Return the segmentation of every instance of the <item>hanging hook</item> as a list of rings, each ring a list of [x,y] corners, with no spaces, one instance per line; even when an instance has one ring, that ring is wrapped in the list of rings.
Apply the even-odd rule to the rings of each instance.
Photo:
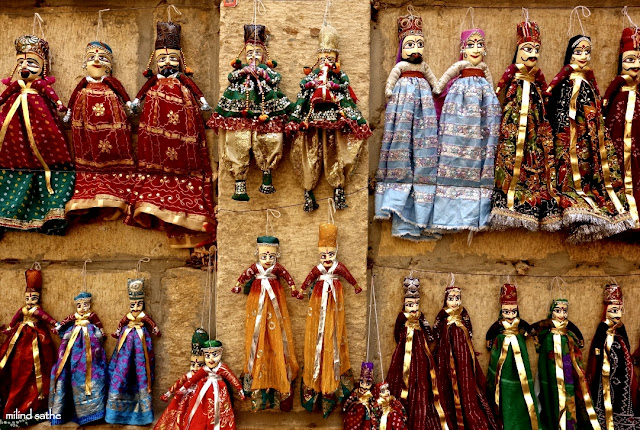
[[[274,209],[268,209],[267,208],[266,213],[265,235],[268,236],[269,234],[269,227],[274,234],[276,232],[275,231],[272,223],[270,219],[270,216],[277,219],[281,217],[281,213],[278,210]]]
[[[142,263],[146,263],[150,262],[150,258],[148,257],[143,257],[139,259],[136,266],[136,271],[135,278],[138,278],[140,273],[141,265]]]
[[[171,16],[171,12],[172,10],[180,16],[183,14],[177,9],[178,8],[174,5],[169,5],[167,6],[168,22],[172,22]]]
[[[101,9],[103,10],[99,10],[99,13],[97,26],[96,37],[96,41],[100,41],[101,40],[100,35],[103,25],[102,14],[103,12],[110,11],[110,9]]]
[[[581,29],[581,35],[586,35],[580,16],[580,12],[582,12],[582,15],[585,19],[591,15],[590,10],[584,6],[580,5],[573,8],[570,14],[569,24],[569,28],[567,34],[569,37],[573,36],[572,27],[573,29],[573,23],[574,19],[577,19]]]
[[[32,34],[35,35],[36,22],[38,24],[42,38],[42,39],[46,39],[42,26],[43,20],[39,13],[35,12],[37,13],[34,13],[34,18],[32,28]]]

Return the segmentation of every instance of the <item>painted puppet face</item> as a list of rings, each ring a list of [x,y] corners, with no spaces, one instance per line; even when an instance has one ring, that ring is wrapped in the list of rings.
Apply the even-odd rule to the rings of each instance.
[[[158,73],[163,76],[167,77],[180,71],[181,57],[181,51],[176,49],[171,49],[164,48],[155,50],[155,58],[157,65],[158,69]]]
[[[203,355],[191,355],[190,362],[190,371],[194,373],[204,366],[205,363]]]
[[[607,318],[614,322],[614,323],[618,323],[622,317],[623,309],[622,305],[612,304],[611,304],[607,306],[606,314]]]
[[[372,381],[367,379],[367,380],[360,379],[360,387],[365,390],[370,390],[372,386]]]
[[[502,317],[510,323],[517,317],[518,310],[518,306],[516,305],[501,305],[501,313]]]
[[[277,258],[279,253],[278,247],[269,245],[258,245],[258,253],[259,263],[265,268],[271,267],[277,262]]]
[[[337,247],[318,247],[319,258],[323,266],[328,269],[333,265],[337,257]]]
[[[420,299],[418,298],[405,298],[404,301],[404,312],[415,315],[419,313],[419,303]]]
[[[111,55],[106,50],[92,46],[87,52],[85,58],[85,66],[87,73],[87,75],[94,79],[98,79],[111,74],[112,67]]]
[[[454,310],[458,308],[461,304],[461,293],[459,289],[452,289],[454,290],[450,290],[447,294],[446,303],[447,307]]]
[[[79,315],[84,315],[91,312],[91,301],[87,300],[84,301],[81,301],[77,303],[76,304],[76,310]]]
[[[246,58],[247,63],[257,65],[263,63],[264,58],[265,54],[265,50],[263,46],[258,44],[247,43],[245,46]]]
[[[130,300],[130,312],[135,316],[139,315],[143,310],[144,308],[144,300]]]
[[[636,78],[640,71],[640,50],[632,50],[630,51],[624,51],[622,55],[622,74],[631,76],[632,78]]]
[[[591,53],[592,45],[590,41],[586,40],[582,40],[573,50],[571,58],[571,64],[576,65],[581,69],[587,66],[591,59]]]
[[[19,75],[22,80],[29,82],[41,77],[43,75],[44,67],[44,61],[38,56],[32,53],[25,54],[20,54],[16,56],[17,60],[17,70]]]
[[[463,58],[468,61],[474,66],[476,66],[482,62],[483,58],[486,54],[485,41],[483,37],[478,33],[472,33],[466,41],[463,47]]]
[[[380,392],[380,397],[386,399],[390,396],[390,392],[388,386],[384,385],[386,386],[381,387]]]
[[[404,38],[402,42],[401,53],[402,59],[409,62],[414,64],[418,64],[423,61],[424,51],[424,37],[419,35],[409,35]]]
[[[530,69],[534,67],[537,63],[541,46],[540,43],[534,42],[524,42],[518,46],[516,57],[516,62],[524,65]]]
[[[210,368],[215,368],[220,362],[222,358],[222,349],[217,349],[213,351],[206,351],[204,354],[204,361],[206,365]]]
[[[557,303],[554,307],[552,311],[552,318],[557,321],[561,321],[559,322],[565,321],[568,317],[568,304],[566,303]]]
[[[31,309],[31,308],[39,303],[40,298],[40,294],[35,292],[25,292],[25,302],[27,309]]]
[[[337,56],[338,56],[336,52],[321,52],[319,53],[318,54],[318,63],[321,67],[322,66],[326,63],[333,65],[335,64],[337,60]]]

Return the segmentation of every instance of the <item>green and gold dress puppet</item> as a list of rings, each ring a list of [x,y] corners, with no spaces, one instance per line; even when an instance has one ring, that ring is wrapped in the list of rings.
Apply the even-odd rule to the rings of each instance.
[[[594,336],[591,344],[586,374],[595,409],[601,428],[605,430],[631,430],[640,429],[640,421],[633,409],[633,399],[636,394],[636,378],[634,372],[633,361],[626,329],[622,321],[624,307],[622,290],[618,284],[611,284],[605,286],[603,299],[604,307],[603,314]]]
[[[387,382],[384,382],[377,385],[378,396],[375,407],[378,426],[379,430],[407,430],[408,428],[405,410],[401,402],[394,397],[391,393]]]
[[[128,210],[130,194],[134,181],[134,165],[131,135],[131,126],[128,118],[130,99],[125,89],[117,78],[112,76],[114,61],[113,51],[109,45],[99,41],[92,41],[85,47],[84,68],[86,75],[77,85],[71,96],[67,113],[63,120],[71,125],[77,177],[73,196],[66,206],[66,214],[96,216],[103,219],[115,219]]]
[[[378,430],[377,413],[377,400],[374,394],[375,390],[373,382],[373,362],[363,362],[361,366],[361,373],[359,382],[345,401],[343,407],[344,416],[343,425],[343,430]]]
[[[313,411],[319,398],[325,419],[333,411],[337,404],[341,403],[353,388],[353,378],[350,363],[345,318],[345,307],[343,286],[339,279],[340,276],[353,286],[356,294],[362,291],[345,265],[337,260],[337,238],[338,230],[336,224],[320,224],[318,246],[320,263],[311,270],[301,287],[303,291],[311,287],[311,295],[306,319],[304,354],[304,369],[301,390],[301,404],[309,411]]]
[[[568,429],[601,430],[592,402],[586,379],[580,362],[581,358],[581,349],[584,345],[584,339],[581,332],[573,323],[568,320],[568,299],[554,299],[551,305],[548,318],[533,324],[532,329],[535,334],[536,348],[538,355],[538,378],[540,382],[539,400],[541,408],[540,414],[541,428],[548,429]]]
[[[189,406],[191,400],[195,393],[196,386],[193,385],[182,394],[177,393],[189,379],[201,368],[205,365],[202,348],[209,337],[206,331],[201,328],[197,328],[191,338],[190,365],[190,370],[176,381],[161,397],[161,401],[168,402],[172,395],[174,395],[168,406],[154,426],[154,430],[184,430],[188,422],[190,409]]]
[[[50,51],[48,42],[33,35],[24,35],[15,40],[17,62],[12,75],[2,81],[7,87],[0,97],[0,194],[4,197],[0,204],[0,229],[34,230],[49,234],[63,235],[67,224],[64,211],[65,205],[73,194],[75,174],[72,170],[72,159],[58,116],[58,111],[65,112],[65,108],[52,87],[56,79],[48,75],[50,64]],[[17,80],[12,80],[16,71],[18,75]]]
[[[525,321],[520,318],[517,299],[517,289],[515,285],[505,283],[500,290],[500,301],[501,309],[499,319],[489,329],[486,336],[487,348],[490,352],[487,389],[489,403],[494,407],[495,414],[505,428],[512,430],[535,430],[542,429],[539,422],[538,411],[538,403],[534,388],[534,381],[525,340],[531,333],[531,326]]]
[[[286,130],[293,135],[291,158],[295,172],[305,192],[304,210],[310,212],[318,208],[313,192],[319,180],[323,165],[327,181],[334,190],[334,200],[338,209],[347,208],[344,191],[347,179],[356,167],[361,148],[372,133],[356,104],[357,98],[351,87],[348,76],[342,71],[339,61],[339,42],[337,30],[329,25],[323,25],[320,34],[320,46],[318,50],[318,58],[314,66],[305,68],[306,77],[300,83],[300,90]]]
[[[105,338],[104,330],[101,322],[96,313],[91,310],[92,294],[85,292],[80,292],[74,299],[76,312],[61,321],[57,330],[61,338],[61,342],[58,352],[58,360],[51,374],[51,385],[49,401],[49,407],[52,414],[59,415],[51,418],[51,425],[57,425],[72,421],[80,425],[103,419],[105,415],[105,408],[107,392],[107,364],[106,355],[103,345]]]
[[[206,124],[217,132],[221,139],[223,151],[221,155],[235,180],[235,191],[232,197],[234,200],[247,201],[246,182],[252,152],[263,179],[259,191],[266,194],[276,192],[272,182],[272,172],[282,157],[283,149],[283,133],[288,112],[292,104],[279,88],[282,76],[274,70],[277,64],[269,58],[266,29],[263,25],[244,25],[244,47],[240,54],[244,51],[246,64],[238,58],[231,63],[235,70],[229,74],[228,79],[230,83],[222,96],[214,113]]]
[[[282,277],[290,287],[293,298],[299,296],[293,279],[289,273],[277,260],[280,256],[279,239],[271,236],[262,236],[257,238],[257,251],[258,261],[246,269],[240,276],[232,292],[239,293],[244,289],[248,292],[245,315],[245,362],[242,376],[244,392],[251,397],[253,410],[279,408],[283,411],[290,411],[293,405],[292,384],[298,373],[298,364],[296,358],[290,319],[286,302],[287,293],[280,281]]]

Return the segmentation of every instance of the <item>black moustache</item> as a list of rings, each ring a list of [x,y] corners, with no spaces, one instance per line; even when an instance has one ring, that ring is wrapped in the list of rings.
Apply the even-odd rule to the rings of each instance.
[[[406,61],[413,64],[418,64],[422,63],[423,59],[422,55],[418,53],[412,53]]]
[[[27,70],[21,70],[20,73],[21,77],[24,78],[28,78],[31,74],[31,72]]]
[[[176,71],[173,67],[170,66],[160,70],[160,74],[165,77],[168,77],[177,72]]]
[[[537,61],[537,57],[529,57],[525,59],[524,62],[531,61]]]

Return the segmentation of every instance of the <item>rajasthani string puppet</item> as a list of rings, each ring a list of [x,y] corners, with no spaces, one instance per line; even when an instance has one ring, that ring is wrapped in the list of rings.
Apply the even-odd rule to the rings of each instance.
[[[200,89],[189,76],[193,72],[186,66],[181,47],[181,25],[171,22],[158,22],[155,49],[150,58],[149,65],[153,62],[157,67],[157,74],[153,74],[149,67],[144,74],[148,79],[132,103],[133,110],[139,110],[140,102],[144,100],[140,120],[137,146],[138,178],[132,194],[130,212],[125,221],[129,224],[136,224],[146,227],[158,226],[164,229],[173,240],[172,247],[188,248],[212,242],[215,238],[212,174],[201,111],[210,109]]]
[[[505,283],[500,290],[500,301],[501,309],[499,319],[489,329],[486,336],[487,348],[490,352],[487,390],[489,401],[493,406],[496,415],[504,428],[512,430],[537,430],[541,428],[538,413],[538,403],[534,388],[534,381],[525,340],[531,333],[531,326],[525,321],[520,318],[517,300],[517,289],[515,285]]]
[[[105,409],[107,390],[107,364],[106,355],[103,345],[105,338],[104,330],[101,322],[96,313],[91,310],[92,295],[86,292],[82,292],[74,298],[76,312],[61,321],[57,330],[62,340],[58,352],[58,360],[51,373],[51,388],[49,400],[49,407],[52,414],[58,414],[61,418],[51,418],[51,425],[57,425],[72,421],[80,425],[103,419],[105,415]]]
[[[403,311],[398,314],[394,330],[394,337],[397,345],[392,357],[386,380],[392,395],[401,402],[407,413],[407,428],[412,429],[436,429],[445,430],[447,426],[445,414],[440,401],[440,395],[436,373],[436,364],[429,348],[428,343],[434,340],[431,328],[419,308],[420,300],[420,279],[409,276],[404,279],[404,300]]]
[[[578,35],[571,38],[567,47],[564,62],[565,66],[552,81],[547,90],[549,101],[547,105],[548,115],[555,137],[554,150],[557,173],[556,181],[563,226],[571,230],[570,242],[581,242],[599,239],[619,233],[633,227],[635,223],[629,212],[615,148],[606,132],[601,107],[601,98],[593,71],[589,68],[592,46],[591,40],[588,36]]]
[[[424,47],[423,22],[421,17],[411,13],[398,18],[398,35],[399,43],[397,61],[387,80],[385,94],[388,99],[385,116],[385,127],[376,178],[375,215],[376,219],[392,219],[392,235],[408,239],[427,238],[439,238],[439,235],[423,230],[428,227],[432,216],[437,170],[438,146],[436,113],[431,89],[436,86],[437,80],[427,63],[423,61]]]
[[[391,395],[388,383],[384,382],[377,385],[378,397],[376,401],[376,415],[379,430],[404,430],[416,428],[415,427],[407,426],[405,410],[401,402]],[[427,428],[425,427],[417,427],[418,428]]]
[[[131,126],[127,116],[130,102],[128,94],[120,82],[111,75],[114,61],[112,49],[106,43],[94,41],[88,44],[85,50],[84,68],[87,75],[78,84],[71,96],[67,113],[64,118],[65,122],[71,122],[72,136],[77,174],[75,189],[72,199],[66,205],[66,213],[76,215],[87,214],[109,219],[115,219],[128,210],[130,194],[134,179],[133,173],[134,165],[131,142]]]
[[[533,324],[532,328],[535,334],[536,348],[538,354],[538,378],[540,382],[540,389],[539,398],[541,409],[540,416],[542,428],[580,429],[601,430],[591,399],[588,386],[580,363],[581,355],[580,349],[585,345],[581,331],[573,323],[568,320],[568,299],[554,299],[551,305],[548,318]]]
[[[184,430],[187,424],[189,416],[189,405],[197,387],[193,384],[190,388],[185,390],[183,394],[179,394],[178,391],[197,371],[205,365],[202,348],[209,337],[204,329],[198,327],[192,336],[190,358],[190,370],[176,381],[161,398],[162,401],[168,402],[172,395],[175,395],[155,425],[153,430]]]
[[[318,59],[314,66],[305,68],[306,75],[300,83],[301,90],[291,114],[287,129],[293,136],[291,159],[294,169],[305,191],[304,198],[304,210],[310,212],[318,208],[313,192],[319,180],[323,164],[327,181],[334,190],[334,199],[337,209],[347,208],[344,190],[348,177],[355,169],[362,146],[372,133],[356,104],[357,98],[351,87],[348,76],[342,71],[339,61],[339,41],[337,29],[325,23],[320,30],[320,45],[318,49]]]
[[[311,270],[301,287],[303,291],[311,287],[311,294],[305,329],[304,370],[301,391],[301,403],[308,411],[312,412],[320,397],[322,405],[323,417],[327,418],[338,404],[342,403],[353,388],[353,378],[350,364],[345,319],[344,291],[339,277],[343,278],[354,287],[356,295],[362,291],[345,265],[337,260],[337,238],[338,230],[336,224],[323,224],[319,226],[318,248],[320,263]]]
[[[111,336],[117,339],[117,344],[110,360],[109,367],[109,384],[105,422],[112,424],[145,425],[153,422],[152,398],[151,393],[155,367],[155,358],[149,331],[159,337],[161,333],[158,327],[151,317],[144,312],[145,306],[144,279],[129,279],[127,285],[130,307],[130,312],[125,315],[119,323],[116,332]]]
[[[622,321],[624,307],[622,290],[616,283],[605,286],[604,295],[604,312],[591,344],[586,375],[589,382],[590,391],[601,428],[607,430],[627,429],[631,430],[640,429],[640,419],[634,414],[633,403],[637,388],[632,358],[626,329]]]
[[[67,224],[64,212],[65,204],[72,196],[75,178],[72,168],[72,160],[57,113],[66,109],[51,86],[56,78],[47,76],[50,66],[49,42],[32,35],[24,35],[15,40],[17,63],[11,76],[1,81],[9,86],[0,96],[0,192],[4,197],[0,204],[0,229],[34,230],[50,234],[63,234]],[[17,70],[19,79],[10,81]]]
[[[224,144],[222,155],[235,180],[235,191],[231,199],[242,201],[250,200],[246,190],[246,179],[250,163],[250,155],[252,151],[258,167],[263,171],[263,178],[259,191],[266,194],[276,192],[272,182],[272,171],[276,167],[283,155],[283,133],[287,114],[292,104],[279,88],[281,75],[273,70],[277,63],[269,58],[266,29],[263,25],[244,25],[244,46],[238,57],[244,50],[246,59],[246,65],[238,58],[231,65],[236,69],[227,76],[230,83],[222,96],[214,113],[206,125],[218,131]]]
[[[640,34],[637,28],[627,28],[623,30],[620,42],[618,68],[618,74],[610,84],[605,94],[602,107],[606,126],[616,151],[624,182],[624,190],[630,211],[634,219],[638,220],[638,210],[637,205],[640,198],[640,143],[640,101],[638,95],[638,76],[640,69]]]
[[[231,386],[238,390],[240,397],[244,400],[245,396],[239,379],[226,364],[222,362],[223,346],[219,340],[207,340],[202,347],[205,363],[184,385],[177,394],[183,396],[195,385],[195,391],[189,402],[187,423],[182,429],[207,430],[236,430],[236,425],[231,400],[232,395]]]
[[[546,82],[543,73],[537,66],[541,43],[540,31],[537,23],[528,20],[517,25],[518,48],[512,64],[507,68],[496,89],[498,96],[504,88],[506,91],[500,135],[495,160],[495,186],[492,201],[493,206],[490,218],[490,222],[493,228],[502,229],[520,227],[530,230],[542,229],[552,231],[560,229],[562,222],[554,189],[555,177],[552,130],[546,116],[542,93],[546,90]]]
[[[290,411],[293,405],[292,384],[298,373],[298,364],[296,358],[290,319],[286,302],[287,293],[280,281],[282,277],[290,287],[292,297],[299,297],[294,281],[289,272],[276,260],[280,257],[279,241],[276,237],[268,236],[257,237],[257,251],[258,261],[246,269],[240,276],[232,292],[239,293],[244,289],[249,291],[246,306],[245,335],[245,361],[242,379],[245,394],[251,396],[253,410],[279,408],[283,411]]]
[[[375,388],[373,385],[373,362],[363,362],[361,366],[361,373],[359,382],[344,403],[343,409],[344,415],[343,430],[378,430],[377,414],[377,396],[375,396]]]
[[[485,32],[478,28],[462,31],[460,38],[460,59],[448,69],[438,82],[435,92],[446,96],[439,121],[439,154],[432,222],[432,227],[449,230],[467,229],[472,230],[481,230],[488,226],[494,182],[494,164],[495,152],[500,133],[500,126],[502,109],[493,89],[492,77],[484,59],[486,52]]]
[[[4,331],[8,336],[0,347],[0,411],[3,420],[10,414],[38,414],[47,411],[47,396],[49,392],[51,370],[55,362],[55,348],[52,339],[46,324],[58,327],[57,321],[44,311],[40,304],[42,288],[42,275],[36,262],[37,269],[26,270],[25,306],[18,311]],[[22,426],[46,419],[44,417],[35,421],[20,422]]]
[[[446,289],[443,307],[438,314],[434,323],[433,330],[436,341],[433,354],[438,364],[436,371],[441,398],[449,429],[468,430],[494,430],[499,429],[485,395],[486,383],[484,375],[478,363],[472,342],[472,327],[470,318],[467,311],[462,305],[460,288],[455,286],[453,280]]]

